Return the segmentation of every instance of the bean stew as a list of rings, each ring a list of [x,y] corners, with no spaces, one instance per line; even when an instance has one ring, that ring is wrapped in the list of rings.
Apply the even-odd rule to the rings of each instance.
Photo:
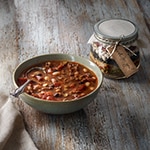
[[[80,64],[76,62],[61,60],[59,61],[46,61],[35,66],[38,67],[42,67],[42,70],[34,70],[32,71],[27,74],[27,73],[30,68],[21,74],[21,75],[18,80],[19,85],[21,85],[26,82],[28,78],[32,80],[26,87],[24,91],[28,94],[33,96],[44,100],[59,101],[65,101],[74,100],[84,96],[90,93],[95,90],[98,84],[98,80],[94,72],[89,69],[81,64]]]

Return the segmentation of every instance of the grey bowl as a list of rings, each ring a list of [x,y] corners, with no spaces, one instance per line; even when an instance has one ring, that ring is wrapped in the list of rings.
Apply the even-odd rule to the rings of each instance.
[[[57,54],[47,54],[34,57],[23,62],[17,66],[13,74],[13,81],[15,86],[18,87],[17,82],[17,80],[22,72],[23,71],[28,68],[39,63],[52,60],[65,60],[74,61],[79,63],[85,66],[94,71],[96,75],[98,78],[98,85],[96,89],[94,91],[87,95],[83,97],[76,100],[72,100],[63,102],[49,101],[45,101],[35,97],[31,96],[24,92],[19,97],[20,99],[32,107],[42,112],[52,114],[65,114],[74,112],[79,110],[83,108],[93,101],[96,97],[98,93],[101,86],[103,80],[103,76],[102,73],[98,67],[94,63],[89,60],[79,56],[76,56],[68,54],[63,54],[59,53]]]

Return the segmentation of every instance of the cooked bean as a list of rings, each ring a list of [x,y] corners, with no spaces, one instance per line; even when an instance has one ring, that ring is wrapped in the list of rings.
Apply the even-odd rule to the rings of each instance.
[[[96,80],[96,77],[94,76],[91,77],[93,78],[91,79]]]
[[[60,72],[58,71],[54,72],[53,71],[52,75],[56,76],[60,74]]]
[[[48,68],[47,71],[48,73],[52,73],[52,69],[50,68]]]
[[[79,72],[77,71],[73,74],[78,75],[79,75]]]
[[[54,91],[59,92],[62,90],[58,88]]]
[[[65,92],[64,97],[66,97],[70,94],[66,93]]]
[[[31,90],[32,88],[30,83],[27,87],[28,90]]]
[[[44,87],[48,86],[48,83],[44,83],[43,86]]]
[[[81,93],[80,96],[84,96],[85,94],[86,93]]]
[[[45,80],[49,81],[47,80],[49,80],[49,76],[45,76],[44,79]]]
[[[94,87],[90,87],[90,89],[92,92],[95,88]]]
[[[85,85],[85,86],[89,87],[87,86],[90,86],[90,82],[86,82]]]
[[[37,84],[33,86],[33,90],[39,89],[40,85]],[[31,90],[31,87],[30,88]]]
[[[87,72],[89,71],[85,68],[83,68],[83,72]]]
[[[55,78],[52,78],[51,81],[53,84],[57,81],[56,80]]]

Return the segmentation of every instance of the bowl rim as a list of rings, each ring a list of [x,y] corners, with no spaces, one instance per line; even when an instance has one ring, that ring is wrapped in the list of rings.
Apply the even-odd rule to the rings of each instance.
[[[82,63],[75,60],[76,58],[80,58],[85,61],[90,63],[99,70],[99,72],[101,75],[100,79],[102,80],[98,80],[98,83],[96,88],[94,89],[96,90],[94,90],[88,94],[86,94],[86,95],[76,99],[74,99],[63,101],[57,101],[51,100],[41,99],[30,95],[25,92],[22,93],[18,96],[20,97],[22,95],[29,97],[31,100],[31,98],[37,101],[48,103],[67,103],[77,101],[84,99],[89,96],[96,92],[101,86],[103,82],[103,80],[104,78],[102,73],[100,69],[95,63],[88,59],[84,57],[78,55],[72,54],[56,53],[50,53],[48,54],[43,54],[34,56],[31,58],[26,59],[17,65],[14,71],[13,72],[13,82],[15,86],[15,87],[19,87],[16,82],[15,78],[15,74],[18,68],[27,62],[33,59],[37,59],[38,57],[51,56],[58,55],[56,56],[60,55],[65,56],[72,58],[75,58],[72,60],[73,59],[68,60],[71,61],[76,62],[86,67],[92,71],[93,71],[96,76],[98,75],[90,68],[90,67],[83,64]],[[60,60],[64,60],[66,59],[62,59]],[[98,79],[100,78],[98,77],[97,77]]]

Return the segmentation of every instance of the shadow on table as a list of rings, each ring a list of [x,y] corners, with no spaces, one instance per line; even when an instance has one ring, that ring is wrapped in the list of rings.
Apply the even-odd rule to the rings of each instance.
[[[84,149],[88,148],[89,149],[96,149],[100,146],[104,147],[102,148],[110,149],[110,147],[106,131],[104,128],[104,124],[106,123],[103,123],[104,118],[103,114],[98,114],[97,116],[97,112],[93,110],[89,110],[91,109],[87,107],[85,108],[73,113],[62,115],[50,115],[49,118],[52,123],[53,121],[55,125],[59,125],[55,127],[57,131],[59,130],[62,134],[62,136],[66,136],[66,139],[64,139],[64,143],[68,141],[65,140],[68,140],[71,139],[71,142],[74,143],[74,148],[77,148],[78,144],[80,145],[80,148]],[[92,112],[96,112],[92,114],[91,115]],[[99,117],[99,121],[98,119]]]

